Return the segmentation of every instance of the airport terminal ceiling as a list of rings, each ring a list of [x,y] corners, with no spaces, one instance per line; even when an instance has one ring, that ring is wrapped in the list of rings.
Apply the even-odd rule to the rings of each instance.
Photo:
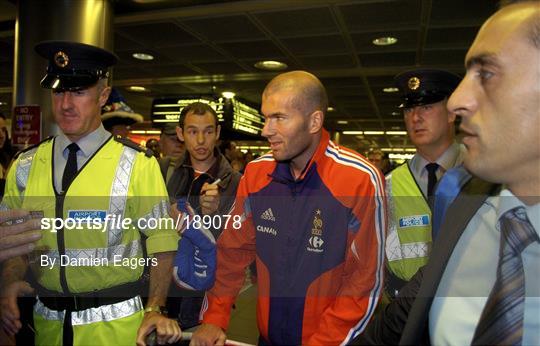
[[[341,135],[341,143],[361,150],[371,147],[413,147],[402,133],[404,124],[397,106],[400,102],[398,93],[392,91],[394,74],[419,66],[443,68],[462,75],[464,56],[482,22],[497,10],[498,0],[457,1],[453,0],[362,0],[358,1],[322,0],[253,0],[235,1],[211,0],[114,0],[114,50],[121,60],[113,71],[113,84],[118,87],[133,109],[149,119],[152,100],[157,97],[214,93],[229,91],[254,104],[260,104],[260,96],[264,86],[277,72],[262,70],[254,66],[258,61],[269,60],[281,61],[287,65],[286,71],[301,69],[310,71],[320,78],[327,88],[332,109],[327,113],[326,127],[333,131],[369,131],[363,134]],[[9,115],[12,105],[14,29],[16,12],[16,1],[0,0],[0,111]],[[376,45],[372,42],[378,38],[394,38],[398,41],[389,45]],[[154,60],[138,60],[133,57],[134,52],[152,55]],[[146,91],[138,92],[129,90],[131,86],[145,87]],[[381,134],[377,131],[399,131]]]

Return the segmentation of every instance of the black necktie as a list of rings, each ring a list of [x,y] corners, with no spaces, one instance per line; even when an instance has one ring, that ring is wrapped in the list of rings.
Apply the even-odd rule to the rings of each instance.
[[[436,172],[439,167],[440,166],[436,163],[430,163],[425,166],[425,167],[428,172],[428,184],[427,193],[429,198],[433,195],[433,191],[435,186],[437,182],[437,179]]]
[[[71,143],[67,148],[69,151],[67,162],[63,173],[62,180],[62,191],[65,192],[67,188],[72,181],[76,175],[78,170],[77,163],[77,153],[80,149],[76,143]]]
[[[473,337],[472,345],[522,345],[523,323],[525,300],[525,277],[521,253],[529,245],[534,242],[540,242],[538,235],[528,220],[524,207],[518,207],[508,211],[501,216],[499,223],[501,231],[501,236],[496,281],[482,312]],[[537,277],[531,277],[530,280],[537,280]]]

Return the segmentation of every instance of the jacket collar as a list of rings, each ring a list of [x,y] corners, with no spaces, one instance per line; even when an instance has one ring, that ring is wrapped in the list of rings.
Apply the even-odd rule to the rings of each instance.
[[[300,182],[304,180],[313,169],[312,168],[315,164],[320,163],[328,146],[330,138],[328,132],[324,129],[322,129],[321,137],[319,143],[315,152],[308,162],[302,171],[298,179],[294,179],[294,178],[291,172],[290,161],[282,162],[277,162],[276,167],[273,172],[269,175],[275,180],[279,182],[288,183]]]

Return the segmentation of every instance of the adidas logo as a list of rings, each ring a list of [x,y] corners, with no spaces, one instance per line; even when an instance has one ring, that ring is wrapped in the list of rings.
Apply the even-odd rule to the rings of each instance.
[[[261,214],[260,218],[264,220],[273,221],[275,222],[276,220],[274,216],[271,208],[268,208],[266,211]]]

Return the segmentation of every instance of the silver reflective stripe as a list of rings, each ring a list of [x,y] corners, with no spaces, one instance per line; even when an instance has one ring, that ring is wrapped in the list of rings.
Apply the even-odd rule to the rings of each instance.
[[[143,305],[140,297],[136,296],[127,300],[114,304],[97,307],[71,313],[72,325],[75,326],[85,325],[98,322],[107,322],[130,316],[143,309]],[[38,300],[34,307],[34,311],[46,319],[49,320],[63,321],[65,312],[60,311],[51,310],[44,306],[42,302],[38,298]]]
[[[395,207],[392,192],[392,183],[391,174],[386,177],[386,192],[387,200],[388,222],[389,231],[386,240],[386,244],[385,248],[386,256],[389,262],[402,260],[403,259],[407,259],[427,257],[429,255],[431,243],[426,243],[420,242],[401,244],[399,238],[397,230],[396,219],[394,215]]]
[[[52,321],[63,321],[64,319],[65,312],[63,311],[59,311],[48,309],[39,299],[39,297],[37,297],[37,301],[35,305],[34,306],[34,312],[38,314],[44,318],[44,319]]]
[[[140,243],[140,240],[135,240],[127,244],[122,244],[107,248],[74,249],[66,249],[65,254],[67,258],[81,260],[77,264],[92,266],[92,260],[99,259],[106,259],[112,265],[115,256],[121,256],[118,258],[137,258],[142,256],[142,251]],[[60,256],[58,250],[50,250],[45,252],[41,252],[30,259],[38,264],[40,260],[40,256],[49,256],[47,258],[57,260],[53,263],[60,263]]]
[[[130,316],[143,309],[143,305],[140,297],[137,296],[125,301],[110,305],[106,305],[96,308],[92,308],[72,313],[72,326],[82,325],[99,322],[106,322]]]
[[[385,178],[386,182],[385,192],[387,197],[387,206],[388,222],[388,226],[391,230],[396,228],[394,213],[395,215],[395,205],[392,193],[392,173],[391,173]]]
[[[136,156],[137,151],[131,148],[124,146],[124,148],[117,166],[111,189],[111,194],[108,214],[113,215],[117,215],[117,219],[123,219],[125,209],[127,200],[130,180]],[[121,243],[122,233],[122,228],[111,227],[108,232],[108,246],[111,248]]]
[[[16,180],[17,186],[20,192],[20,196],[23,197],[25,192],[33,159],[37,151],[37,148],[35,148],[21,154],[19,158],[17,167],[16,172]]]
[[[148,221],[157,222],[157,225],[166,226],[167,224],[169,229],[174,229],[174,221],[170,217],[168,211],[169,206],[168,205],[167,200],[163,199],[155,205],[154,205],[152,209],[148,214],[141,217],[137,220],[137,225],[140,231],[144,232],[148,230],[152,230],[157,228],[151,228],[147,226],[155,226],[152,224],[148,225]],[[166,218],[169,221],[165,221]],[[140,221],[142,219],[145,221]]]
[[[419,258],[428,257],[430,250],[430,243],[418,242],[412,243],[400,244],[399,239],[396,232],[391,231],[386,240],[386,255],[389,262],[405,259]]]
[[[401,245],[402,258],[406,259],[415,258],[421,258],[428,257],[430,252],[430,247],[431,243],[426,243],[419,242],[415,243],[409,243]]]

